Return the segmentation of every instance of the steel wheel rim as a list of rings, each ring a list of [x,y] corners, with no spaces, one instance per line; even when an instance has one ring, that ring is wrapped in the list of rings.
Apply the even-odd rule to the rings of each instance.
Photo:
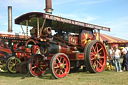
[[[64,55],[58,55],[53,63],[53,70],[54,72],[57,77],[62,78],[66,76],[69,72],[70,67],[69,64],[68,58]]]
[[[42,75],[45,71],[46,70],[46,66],[44,65],[44,62],[42,62],[43,61],[43,57],[39,55],[36,55],[33,57],[33,59],[31,59],[31,61],[29,65],[30,66],[30,70],[31,72],[34,76],[39,76]],[[43,65],[42,65],[43,64]]]
[[[101,42],[97,42],[93,44],[91,48],[90,56],[90,60],[92,61],[90,61],[93,68],[96,72],[100,72],[103,71],[106,65],[107,57],[106,56],[106,52],[104,46]]]
[[[8,65],[8,70],[12,73],[16,73],[16,65],[20,63],[21,63],[20,59],[13,57],[9,60]]]

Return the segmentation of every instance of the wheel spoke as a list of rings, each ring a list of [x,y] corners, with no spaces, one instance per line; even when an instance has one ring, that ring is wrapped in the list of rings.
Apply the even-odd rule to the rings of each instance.
[[[97,70],[98,69],[97,62],[96,60],[95,62],[95,69]]]
[[[60,67],[58,65],[55,67],[54,68],[58,69]]]
[[[58,70],[58,69],[56,69],[55,71],[57,74]]]
[[[94,49],[95,49],[95,52],[97,52],[97,42],[96,45]]]
[[[100,48],[97,52],[98,53],[104,48]]]
[[[57,57],[58,62],[61,63],[59,59]]]
[[[41,70],[40,68],[37,68],[37,71],[38,73],[42,71]]]
[[[8,68],[10,69],[14,68],[12,67],[12,66]]]
[[[106,58],[104,56],[100,56],[100,58]]]
[[[34,62],[36,62],[35,58],[33,58],[32,60],[32,64]]]
[[[30,69],[35,69],[37,67],[35,66]]]
[[[39,68],[40,73],[43,69],[41,68]]]
[[[103,65],[98,61],[97,62],[102,68]]]
[[[63,63],[63,64],[67,64],[65,63],[67,62],[64,58]]]
[[[62,75],[64,73],[62,69],[61,71]]]
[[[16,71],[16,67],[13,67],[13,71]]]
[[[14,63],[16,64],[16,60],[17,61],[15,57],[14,61],[15,61]]]
[[[99,68],[98,67],[96,63],[96,70],[97,72]]]
[[[91,56],[95,56],[96,55],[92,52],[91,51]]]
[[[95,60],[95,58],[91,58],[91,61]]]
[[[62,59],[62,58],[61,56],[60,59],[60,63]]]
[[[93,52],[96,52],[95,48],[92,46]]]
[[[95,66],[96,65],[96,61],[92,62],[93,65],[91,66]]]
[[[38,58],[36,58],[37,60],[37,64],[39,62]]]
[[[59,71],[59,75],[61,72],[61,68]]]

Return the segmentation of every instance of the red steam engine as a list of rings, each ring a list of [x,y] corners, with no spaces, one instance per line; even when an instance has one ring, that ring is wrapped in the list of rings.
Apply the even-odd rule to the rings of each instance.
[[[30,12],[22,15],[15,19],[15,24],[23,25],[26,26],[26,32],[28,32],[28,26],[33,28],[30,31],[31,36],[25,35],[27,36],[18,37],[18,40],[15,36],[15,38],[11,37],[11,35],[7,34],[8,37],[5,38],[1,37],[1,44],[0,48],[4,49],[2,50],[0,49],[1,53],[1,57],[6,55],[5,54],[6,52],[7,56],[11,56],[7,61],[7,66],[9,71],[13,73],[15,73],[17,68],[16,69],[18,62],[19,64],[22,60],[22,63],[27,61],[27,65],[29,73],[34,76],[39,76],[45,73],[46,69],[49,68],[55,78],[62,78],[66,76],[69,73],[70,69],[73,70],[77,70],[82,66],[86,67],[86,68],[89,72],[94,73],[102,72],[104,69],[106,65],[107,57],[106,50],[103,44],[103,43],[98,40],[95,40],[95,30],[97,29],[100,35],[100,30],[109,31],[110,31],[110,28],[100,26],[82,22],[77,21],[61,17],[56,16],[51,14],[52,13],[51,0],[46,0],[46,10],[45,8],[46,13],[36,12]],[[2,34],[4,35],[0,35],[1,36],[6,35],[6,34]]]

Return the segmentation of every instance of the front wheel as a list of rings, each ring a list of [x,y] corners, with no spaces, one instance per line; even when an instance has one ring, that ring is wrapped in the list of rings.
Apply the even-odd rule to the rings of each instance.
[[[99,42],[101,41],[95,40],[91,42],[87,48],[84,48],[87,50],[84,51],[85,55],[84,54],[85,58],[85,61],[87,66],[86,66],[89,72],[94,73],[96,73],[104,71],[106,64],[107,60],[107,56],[105,47],[104,47],[103,43]]]
[[[0,59],[0,72],[6,72],[6,63],[7,59],[3,57],[1,58]]]
[[[28,69],[29,73],[33,76],[40,76],[45,73],[46,68],[46,64],[44,59],[42,55],[38,54],[33,54],[35,55],[32,55],[28,62]]]
[[[59,78],[65,78],[63,77],[67,76],[68,72],[69,74],[70,68],[70,63],[69,59],[67,55],[63,53],[59,53],[55,54],[52,58],[50,62],[50,69],[54,77],[58,79]]]
[[[22,62],[21,61],[19,58],[12,56],[14,57],[11,57],[8,59],[6,64],[8,72],[12,73],[16,73],[16,65],[17,65]]]

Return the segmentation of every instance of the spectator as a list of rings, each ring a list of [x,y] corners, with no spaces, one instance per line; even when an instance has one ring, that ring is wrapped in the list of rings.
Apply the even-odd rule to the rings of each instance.
[[[113,54],[114,51],[112,47],[110,45],[109,49],[108,53],[109,53],[110,64],[114,65],[113,60],[114,57]]]
[[[123,54],[123,58],[122,69],[123,70],[125,66],[125,70],[128,71],[128,59],[126,57],[126,53],[128,52],[128,48],[126,44],[124,44],[124,48],[122,50]]]
[[[115,62],[115,66],[117,73],[119,71],[122,72],[121,68],[120,59],[121,53],[119,49],[118,50],[117,46],[114,47],[114,52]],[[119,66],[119,70],[118,71],[118,66]]]

